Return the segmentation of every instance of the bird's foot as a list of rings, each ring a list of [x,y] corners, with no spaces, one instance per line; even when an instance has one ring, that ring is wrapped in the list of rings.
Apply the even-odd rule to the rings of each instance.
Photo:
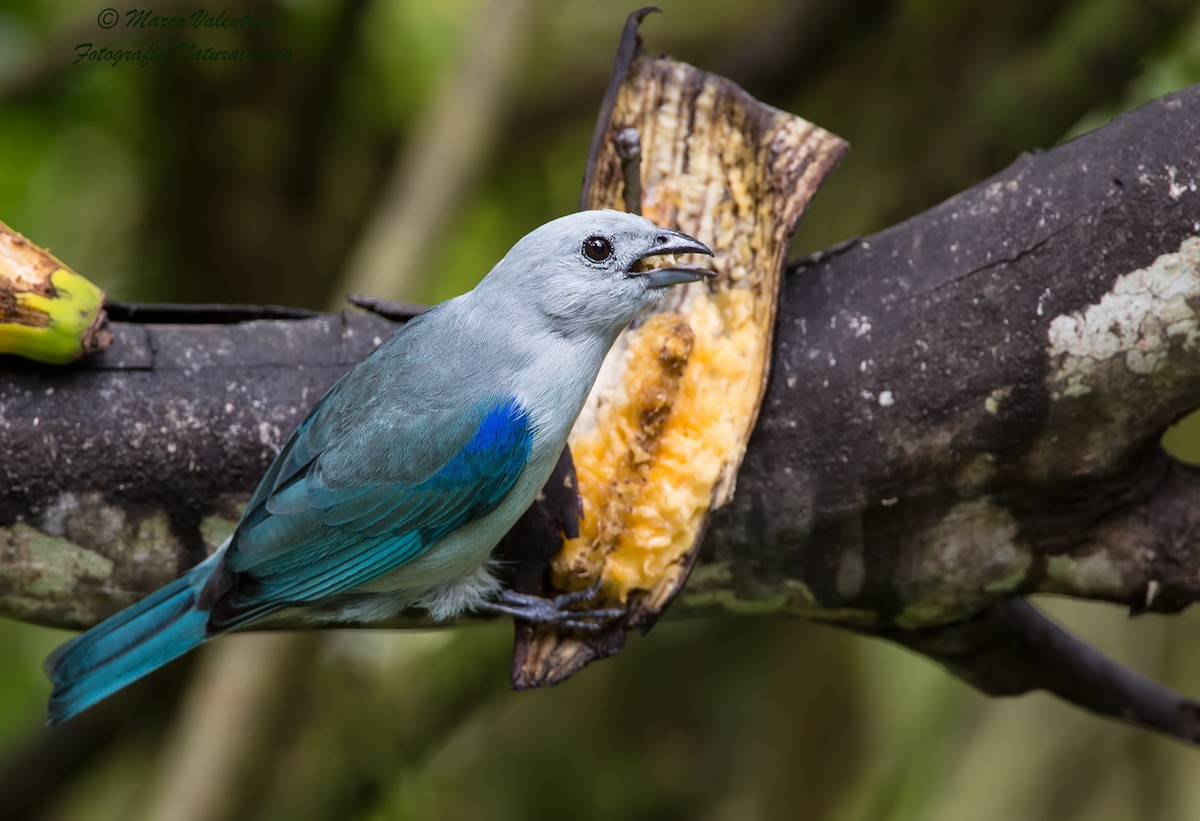
[[[584,590],[565,593],[549,598],[506,590],[500,592],[496,599],[480,604],[480,609],[496,613],[506,614],[518,619],[536,624],[549,624],[586,632],[596,632],[604,628],[606,624],[626,614],[622,608],[598,608],[575,610],[570,607],[594,600],[599,593],[600,585],[599,579],[595,584]]]

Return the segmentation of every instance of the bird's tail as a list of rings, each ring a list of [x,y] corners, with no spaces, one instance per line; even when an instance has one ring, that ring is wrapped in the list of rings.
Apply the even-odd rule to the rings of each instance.
[[[54,687],[48,706],[48,726],[64,721],[201,644],[209,637],[206,627],[209,612],[197,608],[196,601],[219,554],[215,554],[180,578],[56,649],[47,659],[44,668]]]

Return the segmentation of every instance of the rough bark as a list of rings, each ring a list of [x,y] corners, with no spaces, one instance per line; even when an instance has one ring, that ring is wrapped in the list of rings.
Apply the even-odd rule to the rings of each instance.
[[[673,613],[779,613],[817,618],[897,640],[933,656],[989,693],[1013,693],[1041,686],[1093,709],[1197,740],[1195,705],[1125,675],[1012,599],[1043,590],[1173,613],[1197,598],[1200,472],[1166,457],[1157,444],[1164,427],[1199,405],[1200,171],[1200,86],[1162,99],[1072,143],[1020,159],[999,175],[903,224],[795,264],[785,282],[771,384],[730,505],[714,516],[699,565]],[[6,361],[0,377],[0,446],[5,493],[0,502],[0,613],[44,624],[84,627],[136,599],[197,560],[231,528],[241,501],[308,404],[393,327],[378,315],[348,314],[207,324],[115,322],[113,348],[77,368],[61,371]]]

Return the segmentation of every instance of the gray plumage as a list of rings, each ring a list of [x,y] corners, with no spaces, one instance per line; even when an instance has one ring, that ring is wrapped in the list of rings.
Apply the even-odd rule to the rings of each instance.
[[[46,665],[55,686],[49,714],[52,723],[64,719],[212,637],[286,610],[303,612],[315,620],[382,619],[412,605],[424,607],[438,620],[484,605],[528,618],[557,618],[558,613],[502,591],[488,568],[489,554],[547,481],[611,345],[631,320],[658,302],[665,287],[702,278],[705,273],[684,265],[642,272],[638,263],[646,257],[685,252],[712,253],[700,242],[634,215],[591,210],[552,221],[522,238],[474,289],[408,322],[333,386],[289,439],[255,491],[233,536],[209,559],[179,579],[58,649]]]

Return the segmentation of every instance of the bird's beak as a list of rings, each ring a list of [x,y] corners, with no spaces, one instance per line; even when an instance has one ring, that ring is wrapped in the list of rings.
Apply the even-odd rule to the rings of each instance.
[[[705,244],[681,232],[660,228],[654,235],[652,245],[639,255],[631,266],[626,275],[630,277],[644,277],[648,287],[652,289],[661,289],[674,285],[697,281],[716,276],[715,272],[698,266],[677,262],[672,258],[665,261],[664,267],[654,267],[652,258],[687,253],[697,253],[713,256],[713,251]]]

